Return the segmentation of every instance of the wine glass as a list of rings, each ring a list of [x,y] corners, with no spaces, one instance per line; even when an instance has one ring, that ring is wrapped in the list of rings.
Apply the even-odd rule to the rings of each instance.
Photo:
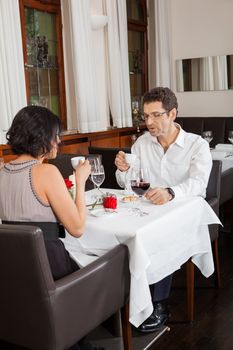
[[[130,176],[131,180],[131,187],[133,191],[134,192],[138,195],[141,200],[143,196],[148,189],[149,189],[150,185],[149,173],[147,168],[140,168],[136,169],[132,168]],[[144,211],[137,207],[136,208],[133,201],[131,209],[132,213],[136,215],[136,216],[140,216],[149,215],[149,213]]]
[[[150,182],[149,173],[147,168],[141,168],[137,169],[132,169],[131,174],[131,187],[134,192],[140,197],[144,197],[143,196],[150,186]]]
[[[213,132],[211,131],[203,131],[202,136],[209,144],[213,139]]]
[[[228,139],[231,143],[232,145],[233,143],[233,131],[232,130],[228,132]]]
[[[94,184],[94,186],[95,184],[97,188],[101,193],[100,188],[101,184],[104,182],[105,178],[105,174],[103,165],[100,162],[98,158],[95,158],[91,166],[91,179]]]

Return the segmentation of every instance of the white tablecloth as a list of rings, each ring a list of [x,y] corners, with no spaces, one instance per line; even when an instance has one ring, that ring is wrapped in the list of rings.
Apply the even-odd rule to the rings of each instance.
[[[230,153],[224,150],[223,151],[216,149],[218,150],[214,149],[210,151],[213,159],[217,160],[221,160],[222,162],[222,173],[227,170],[233,167],[233,156],[228,154]]]
[[[95,254],[99,256],[120,243],[127,245],[129,252],[129,260],[131,276],[130,301],[130,322],[137,327],[152,313],[153,309],[148,285],[158,281],[175,271],[191,257],[193,262],[200,270],[204,276],[208,277],[213,273],[214,269],[210,239],[207,224],[221,223],[211,208],[203,198],[199,197],[176,199],[162,206],[156,206],[145,200],[139,203],[122,203],[119,198],[117,213],[107,214],[100,217],[94,217],[89,212],[84,235],[78,239],[67,234],[65,240],[66,247],[77,260],[83,265],[89,261],[95,257],[86,254]],[[145,216],[136,216],[130,209],[131,205],[138,206],[150,214]],[[86,200],[93,201],[94,191],[88,191]]]

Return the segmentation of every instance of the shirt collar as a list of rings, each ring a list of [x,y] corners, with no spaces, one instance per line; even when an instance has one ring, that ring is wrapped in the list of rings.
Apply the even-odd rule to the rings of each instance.
[[[184,148],[185,133],[186,133],[177,122],[176,124],[175,122],[175,126],[179,129],[179,133],[174,143],[175,144],[176,144],[181,147]],[[151,138],[153,143],[159,144],[157,137],[153,136],[152,136],[149,134]]]
[[[183,148],[184,148],[185,138],[185,133],[186,133],[181,127],[178,123],[175,123],[176,127],[179,128],[179,133],[174,143]]]

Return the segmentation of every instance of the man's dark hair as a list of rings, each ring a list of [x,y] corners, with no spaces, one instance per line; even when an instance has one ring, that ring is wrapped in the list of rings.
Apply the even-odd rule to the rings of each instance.
[[[178,109],[178,104],[177,99],[173,91],[166,87],[156,87],[145,93],[143,97],[143,105],[148,103],[155,102],[162,102],[163,108],[168,111],[172,110],[174,108]]]
[[[34,157],[36,157],[47,154],[50,152],[53,146],[52,141],[57,141],[57,135],[59,135],[61,126],[59,118],[47,108],[38,106],[27,106],[22,109],[18,112],[14,118],[11,126],[6,135],[8,142],[12,149],[15,154],[29,154]]]

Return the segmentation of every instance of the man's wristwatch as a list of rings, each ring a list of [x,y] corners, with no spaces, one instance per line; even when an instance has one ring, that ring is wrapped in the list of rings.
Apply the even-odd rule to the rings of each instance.
[[[171,189],[173,188],[168,188],[170,187],[166,188],[168,192],[171,196],[171,199],[169,201],[173,200],[175,198],[175,194],[173,190]]]

